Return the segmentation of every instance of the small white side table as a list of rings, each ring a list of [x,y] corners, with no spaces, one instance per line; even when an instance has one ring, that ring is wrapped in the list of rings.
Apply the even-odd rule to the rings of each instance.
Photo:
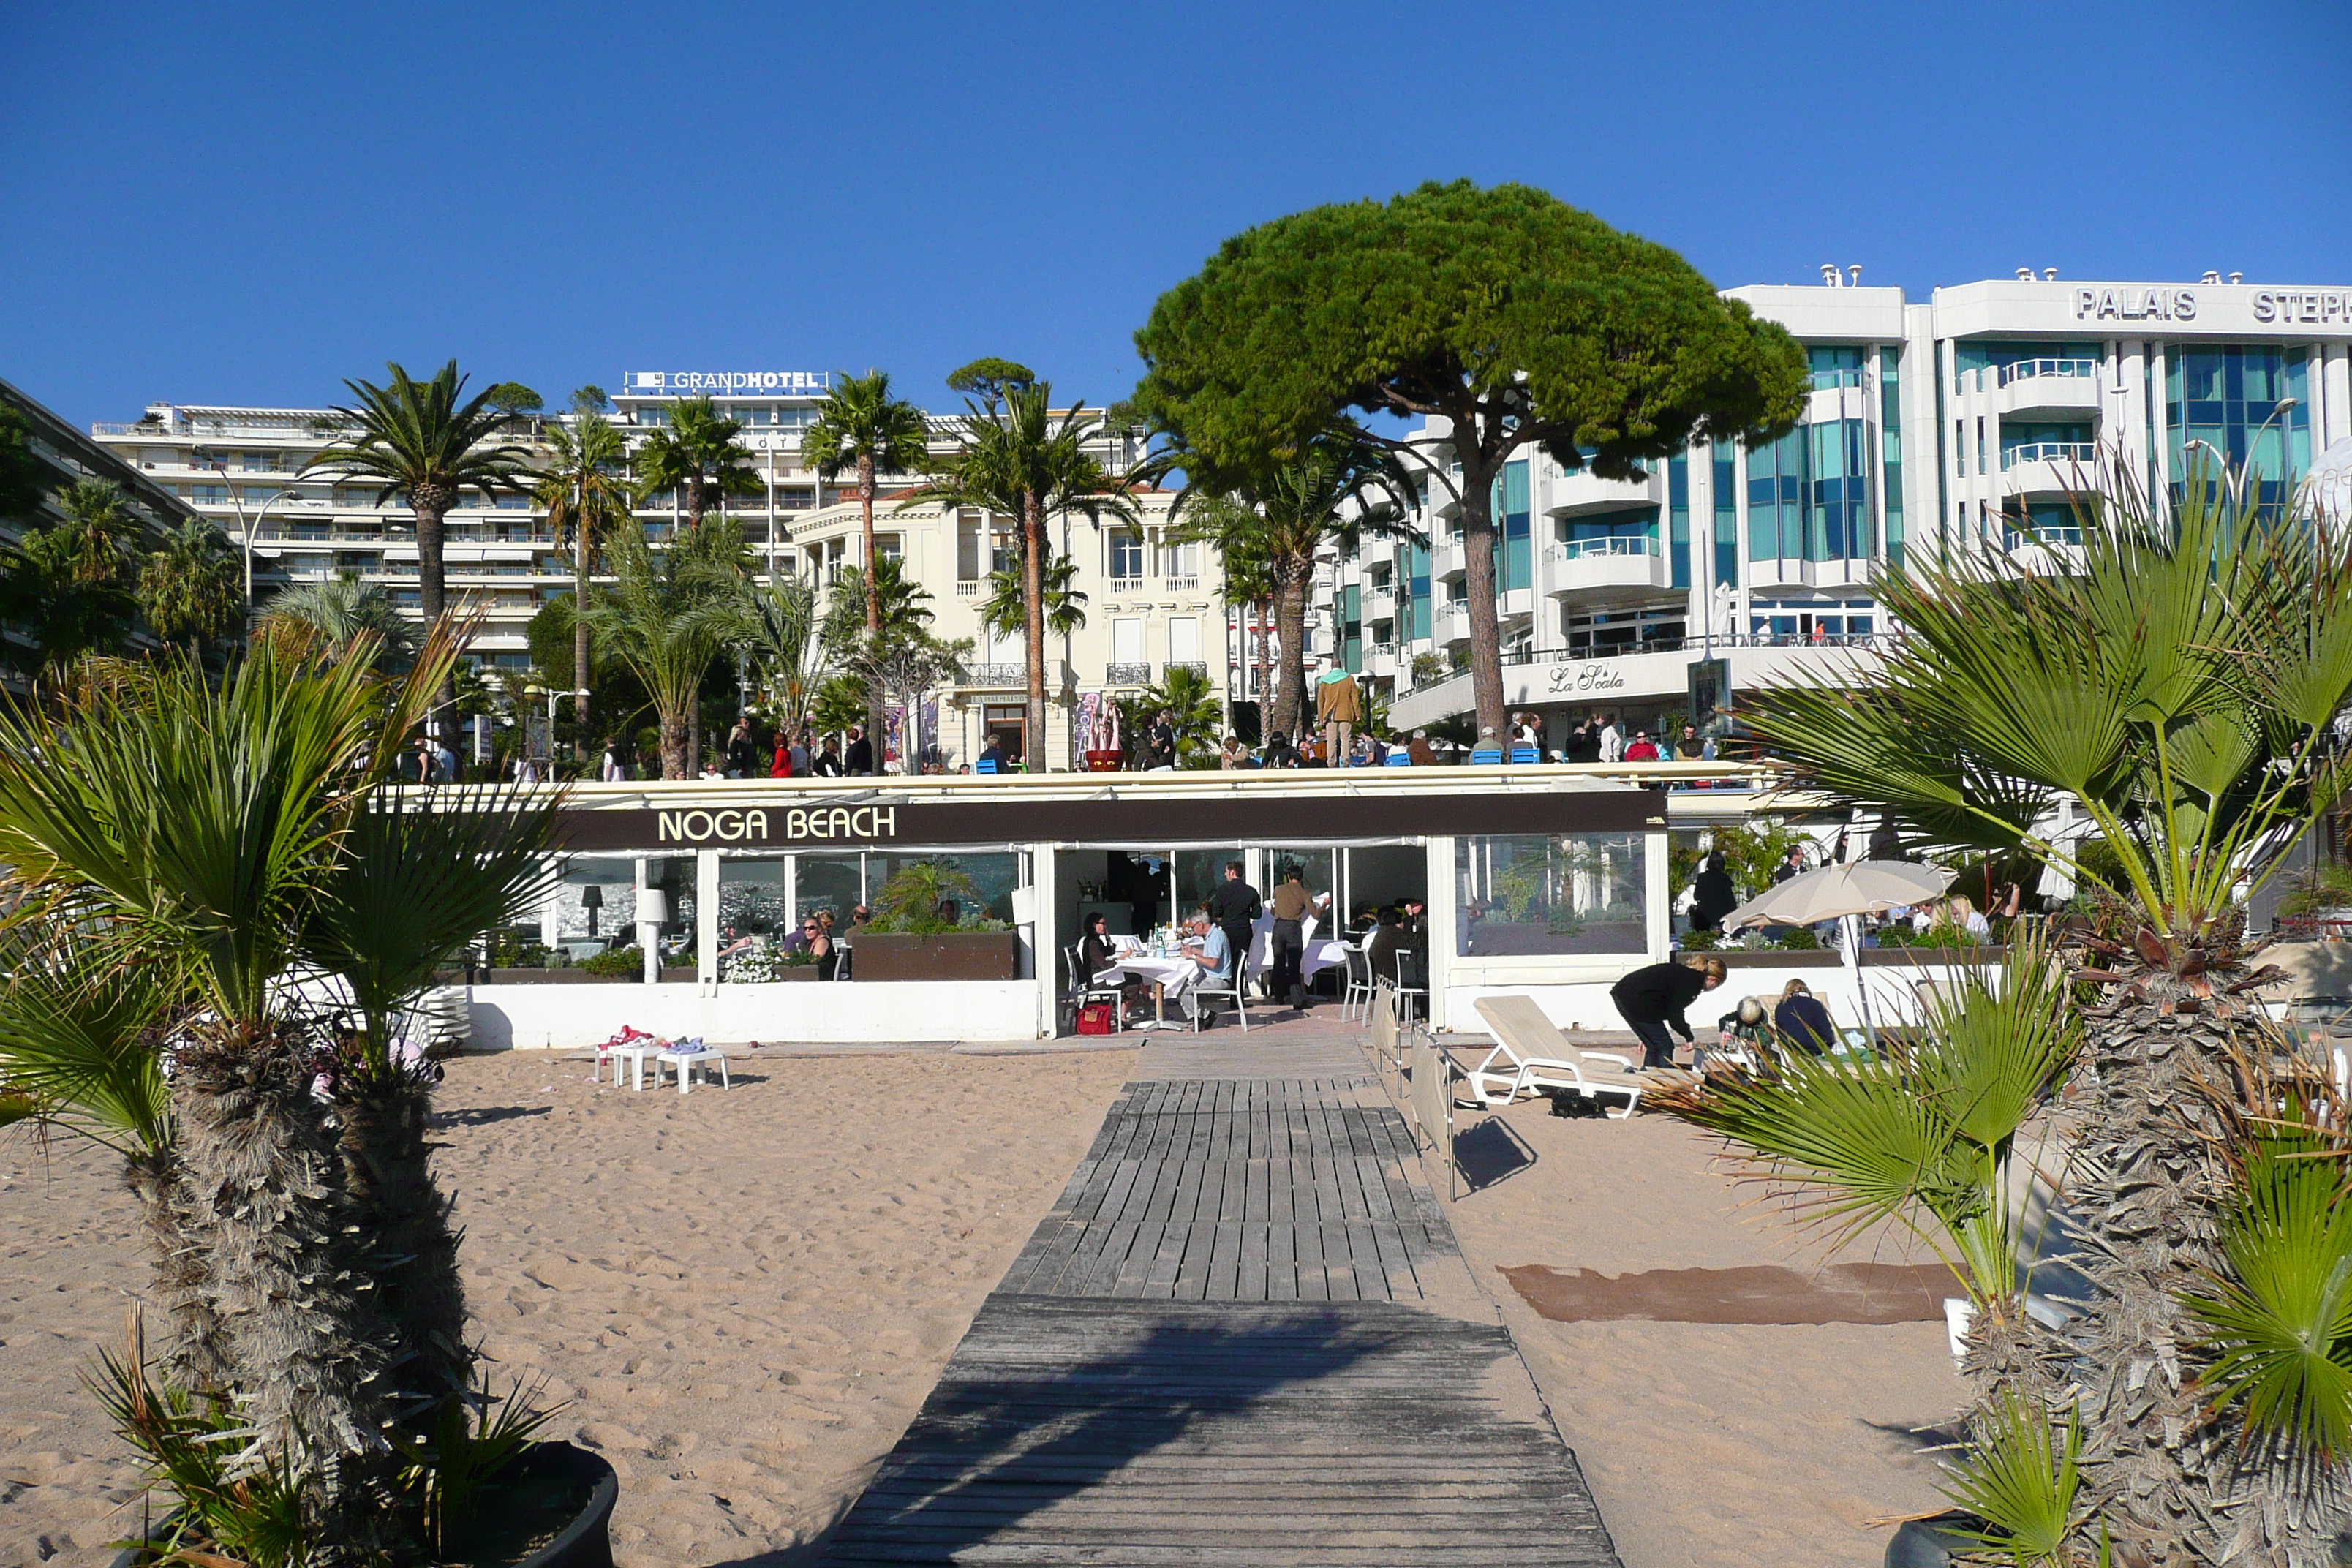
[[[701,1068],[706,1088],[711,1065],[715,1062],[721,1075],[722,1089],[731,1089],[724,1052],[707,1047],[697,1052],[681,1052],[667,1049],[659,1051],[655,1057],[656,1090],[662,1086],[663,1068],[666,1064],[674,1068],[677,1074],[678,1093],[683,1096],[688,1092],[693,1070],[698,1067]]]
[[[603,1067],[608,1058],[612,1060],[614,1087],[620,1086],[621,1058],[627,1058],[632,1068],[632,1090],[642,1091],[645,1062],[646,1057],[659,1049],[656,1042],[649,1041],[600,1047],[596,1065],[592,1073],[592,1082],[600,1082]]]

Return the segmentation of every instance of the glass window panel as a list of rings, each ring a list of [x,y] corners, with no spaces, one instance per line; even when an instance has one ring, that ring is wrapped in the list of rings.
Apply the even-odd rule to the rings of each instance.
[[[797,856],[796,917],[828,910],[835,916],[836,930],[847,927],[852,911],[865,900],[862,855],[811,855]]]
[[[1456,954],[1463,957],[1639,953],[1647,950],[1645,834],[1490,836],[1456,840],[1457,908]]]
[[[908,866],[921,863],[941,864],[970,879],[977,890],[980,910],[992,920],[1011,921],[1013,893],[1019,885],[1020,856],[1012,852],[977,853],[874,853],[867,858],[868,901],[879,897],[891,877]],[[971,907],[959,907],[959,918],[971,919],[975,911]]]

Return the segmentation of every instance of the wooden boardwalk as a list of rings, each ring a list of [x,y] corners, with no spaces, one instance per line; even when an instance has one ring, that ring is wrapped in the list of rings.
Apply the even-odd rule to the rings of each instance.
[[[827,1543],[824,1563],[1360,1568],[1430,1565],[1618,1568],[1607,1531],[1504,1330],[1473,1293],[1442,1209],[1422,1181],[1410,1134],[1351,1044],[1312,1040],[1258,1054],[1237,1032],[1153,1043],[1061,1197],[984,1306],[926,1405]]]

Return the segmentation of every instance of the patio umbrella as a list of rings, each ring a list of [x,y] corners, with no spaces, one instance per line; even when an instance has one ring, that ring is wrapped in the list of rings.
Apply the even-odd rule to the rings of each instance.
[[[1733,910],[1721,922],[1727,931],[1750,925],[1807,926],[1843,917],[1876,913],[1939,898],[1954,876],[1948,869],[1898,861],[1865,860],[1829,866],[1791,878]]]

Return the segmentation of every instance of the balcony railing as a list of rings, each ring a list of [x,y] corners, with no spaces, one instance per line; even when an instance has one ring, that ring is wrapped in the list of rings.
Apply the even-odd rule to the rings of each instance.
[[[1189,671],[1202,678],[1206,678],[1208,667],[1203,661],[1170,661],[1165,667],[1166,670],[1171,674],[1179,669]]]
[[[987,584],[982,580],[959,580],[956,589],[958,597],[970,597],[980,596],[986,591]]]
[[[1654,535],[1646,533],[1595,536],[1558,542],[1550,546],[1549,552],[1552,559],[1565,561],[1601,557],[1633,556],[1657,556],[1660,552],[1660,542]]]
[[[1166,580],[1166,590],[1170,592],[1196,592],[1200,586],[1198,575],[1171,575]]]
[[[2067,547],[2080,549],[2083,543],[2083,529],[2078,525],[2056,525],[2049,527],[2031,530],[2011,527],[2004,531],[2004,546],[2012,551],[2025,547]]]
[[[2090,359],[2055,358],[2040,358],[2021,361],[2000,367],[2000,385],[2006,386],[2019,381],[2045,377],[2092,378],[2097,374],[2099,362]]]
[[[1109,663],[1106,669],[1106,683],[1114,686],[1146,686],[1151,680],[1151,665],[1148,662],[1121,661]]]
[[[2095,465],[2100,453],[2096,442],[2040,442],[2003,447],[2001,466],[2004,471],[2021,464],[2042,461]]]
[[[1108,580],[1108,593],[1114,595],[1131,595],[1140,593],[1143,588],[1143,578],[1139,576],[1119,576],[1114,575]]]

